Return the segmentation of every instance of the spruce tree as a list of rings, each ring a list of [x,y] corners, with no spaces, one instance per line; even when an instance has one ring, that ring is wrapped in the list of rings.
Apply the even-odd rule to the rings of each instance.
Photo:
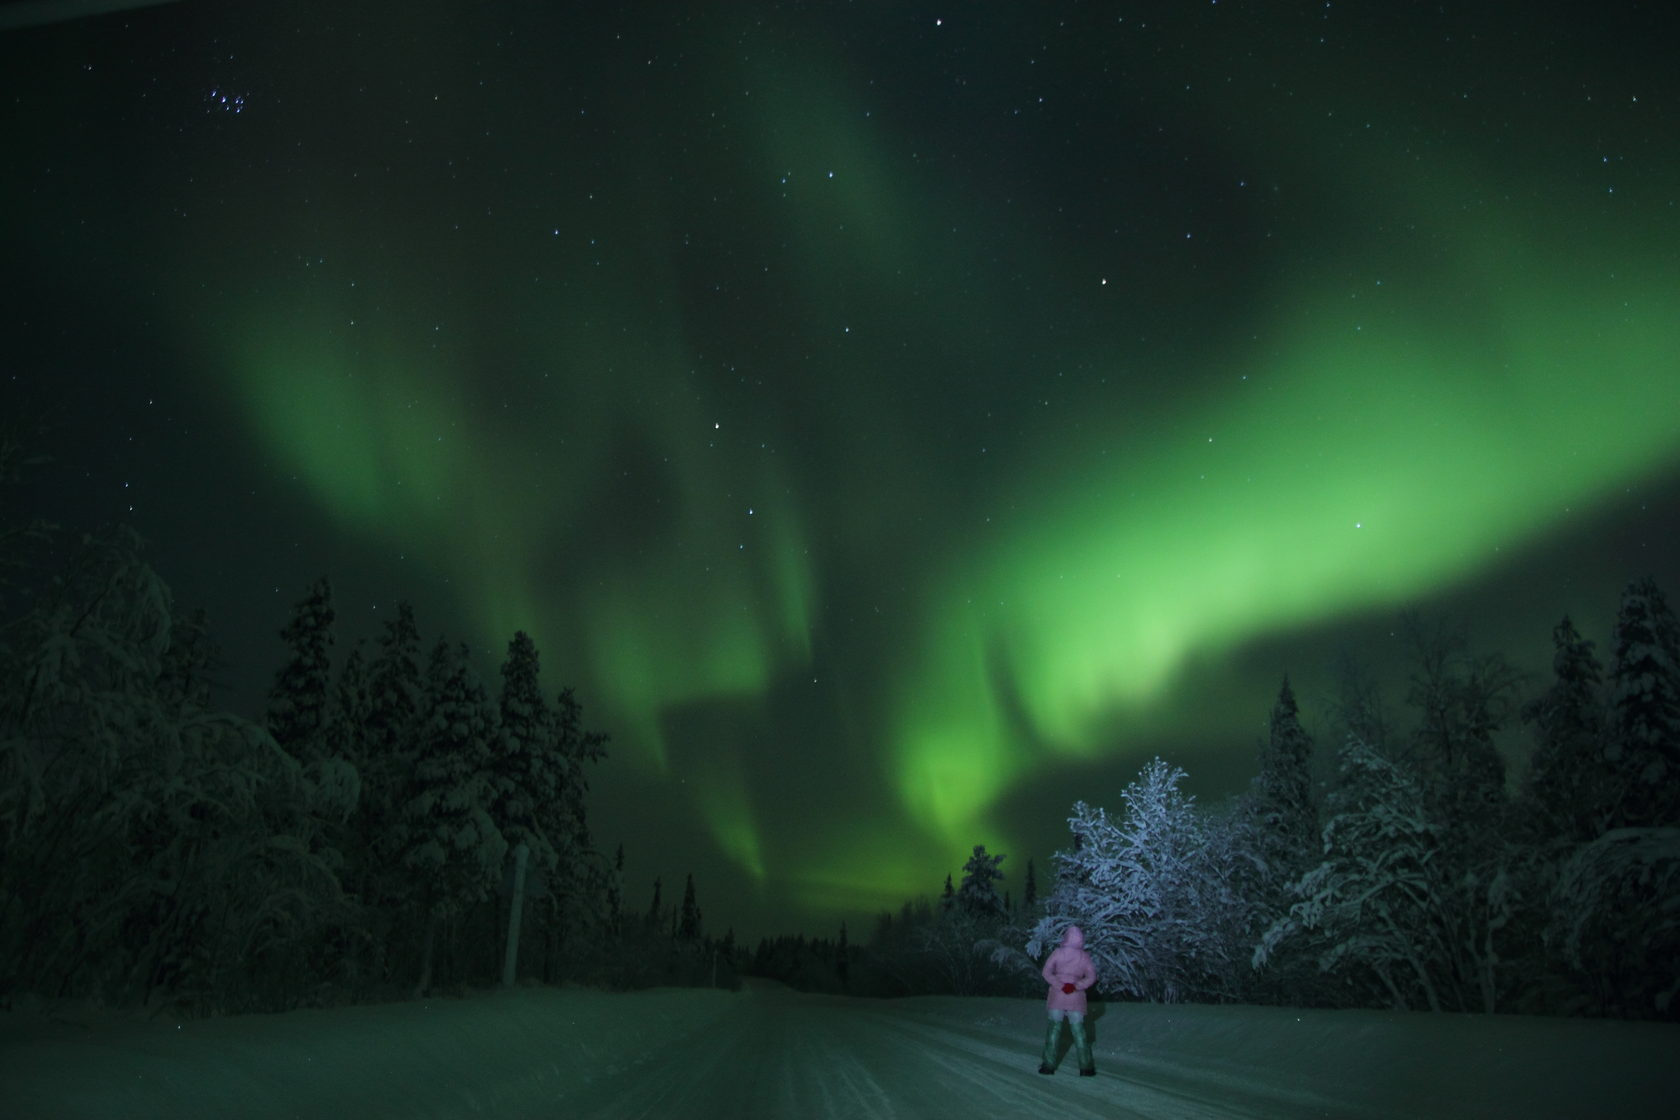
[[[977,916],[998,917],[1004,914],[1003,902],[996,885],[1005,878],[999,867],[1006,855],[989,855],[983,845],[975,845],[971,856],[964,865],[961,883],[956,896],[958,906],[966,913]]]
[[[366,748],[377,775],[387,777],[386,771],[407,769],[407,756],[412,754],[420,713],[423,691],[420,663],[420,640],[411,604],[399,601],[395,617],[385,621],[378,652],[371,667],[367,724]]]
[[[606,757],[606,746],[610,741],[610,734],[586,730],[583,725],[582,706],[571,687],[566,687],[558,695],[554,712],[555,734],[565,766],[560,802],[570,821],[572,847],[579,852],[586,848],[589,842],[585,799],[589,788],[585,765],[599,762]]]
[[[1615,628],[1610,690],[1612,728],[1607,752],[1621,792],[1611,823],[1623,826],[1666,826],[1680,824],[1680,628],[1655,580],[1648,578],[1629,584],[1623,595]]]
[[[323,576],[312,585],[305,597],[294,605],[291,618],[279,635],[290,650],[288,659],[277,675],[270,692],[266,721],[269,730],[281,747],[306,764],[329,754],[326,736],[331,682],[330,649],[333,643],[334,612],[330,582]]]
[[[426,678],[426,713],[419,739],[411,793],[404,806],[401,860],[410,871],[418,904],[426,923],[420,990],[429,985],[435,930],[440,919],[460,912],[489,895],[499,881],[507,846],[491,815],[492,785],[488,771],[493,720],[487,696],[469,664],[467,648],[439,641],[431,657]]]
[[[1339,753],[1340,773],[1329,800],[1322,861],[1291,887],[1299,901],[1267,930],[1253,956],[1256,967],[1266,964],[1285,942],[1302,937],[1316,954],[1321,971],[1374,980],[1398,1010],[1424,1005],[1433,1010],[1458,1009],[1451,986],[1454,939],[1450,922],[1444,922],[1447,891],[1437,853],[1440,835],[1409,764],[1390,759],[1351,735]]]
[[[291,619],[280,635],[290,649],[288,660],[275,677],[266,718],[268,729],[282,749],[300,762],[314,802],[336,846],[346,842],[345,826],[354,812],[360,796],[360,777],[354,765],[336,750],[331,725],[333,705],[331,651],[335,616],[330,582],[323,576],[311,586],[307,595],[294,606]],[[328,858],[336,862],[342,855],[335,850]]]
[[[585,767],[604,758],[609,735],[584,729],[581,706],[570,686],[559,693],[553,713],[554,752],[545,763],[543,787],[554,791],[538,808],[538,820],[558,859],[554,889],[577,906],[597,892],[599,878],[587,818],[588,779]]]
[[[1271,709],[1268,737],[1260,744],[1258,772],[1217,832],[1238,857],[1231,861],[1230,889],[1247,904],[1234,937],[1250,943],[1287,911],[1293,900],[1289,887],[1320,860],[1320,842],[1317,807],[1312,791],[1312,741],[1300,722],[1298,705],[1286,675]],[[1319,970],[1297,941],[1272,959],[1268,973],[1257,981],[1277,991],[1314,984]]]
[[[555,820],[566,821],[569,815],[559,808],[566,798],[568,760],[562,755],[553,715],[540,692],[538,651],[528,635],[519,630],[509,642],[506,660],[501,665],[500,732],[494,739],[492,767],[496,785],[494,815],[510,845],[525,841],[534,860],[550,875],[557,869],[561,849],[569,845],[571,829],[564,827],[559,835],[550,835],[549,827]]]
[[[645,919],[645,924],[650,931],[658,929],[661,921],[662,904],[661,900],[662,888],[662,881],[661,877],[656,877],[653,884],[652,898]]]
[[[360,772],[365,768],[367,749],[366,739],[371,707],[370,668],[363,653],[363,645],[358,643],[345,659],[332,693],[327,722],[326,741],[330,754],[346,759]]]
[[[1300,723],[1298,707],[1289,682],[1285,676],[1270,716],[1269,736],[1261,754],[1259,770],[1253,784],[1252,796],[1259,854],[1269,879],[1280,883],[1294,877],[1313,861],[1318,849],[1318,818],[1312,791],[1312,740]]]
[[[423,689],[419,660],[419,637],[411,605],[399,601],[394,617],[386,618],[369,671],[366,705],[360,736],[361,755],[358,765],[362,785],[354,829],[366,861],[359,888],[366,903],[383,906],[405,893],[401,863],[405,804],[416,791],[415,770],[422,717]]]
[[[609,933],[616,935],[622,931],[624,914],[623,888],[624,850],[621,842],[617,847],[613,863],[613,872],[607,882],[606,912]]]
[[[686,880],[677,933],[679,940],[695,942],[700,937],[702,916],[696,900],[692,873],[688,873]]]
[[[1538,734],[1524,794],[1539,835],[1575,842],[1593,839],[1606,829],[1612,813],[1605,746],[1605,716],[1600,696],[1602,671],[1594,652],[1594,643],[1582,637],[1566,615],[1554,629],[1553,682],[1545,692],[1523,708],[1523,718],[1534,725]]]

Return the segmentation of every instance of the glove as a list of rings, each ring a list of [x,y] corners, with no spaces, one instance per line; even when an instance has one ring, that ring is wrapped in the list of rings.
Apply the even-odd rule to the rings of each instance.
[[[1062,991],[1067,994],[1071,994],[1075,992],[1076,988],[1075,984],[1071,982],[1067,982],[1062,985]]]

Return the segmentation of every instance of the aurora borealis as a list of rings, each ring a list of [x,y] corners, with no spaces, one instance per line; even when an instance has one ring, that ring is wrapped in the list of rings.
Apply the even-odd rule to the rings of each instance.
[[[408,598],[429,638],[445,631],[484,651],[486,679],[516,627],[536,638],[549,686],[576,685],[588,722],[614,735],[591,813],[598,840],[627,845],[629,906],[693,870],[709,920],[767,933],[865,914],[933,890],[973,844],[1046,861],[1072,800],[1110,801],[1152,753],[1170,752],[1212,796],[1238,787],[1283,671],[1322,730],[1337,649],[1385,661],[1369,643],[1404,609],[1467,614],[1475,641],[1541,670],[1551,625],[1568,611],[1602,644],[1623,581],[1680,574],[1680,179],[1671,34],[1661,13],[1641,7],[1048,3],[725,5],[702,8],[423,4],[164,5],[0,34],[8,123],[5,215],[13,285],[7,397],[56,421],[63,520],[132,518],[181,601],[208,605],[243,703],[267,687],[287,606],[323,571],[339,591],[342,648]]]

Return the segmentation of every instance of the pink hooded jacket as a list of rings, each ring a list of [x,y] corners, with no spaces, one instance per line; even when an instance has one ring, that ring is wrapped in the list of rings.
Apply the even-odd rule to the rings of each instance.
[[[1060,946],[1048,954],[1042,969],[1042,976],[1049,986],[1047,1009],[1083,1012],[1087,1009],[1086,990],[1096,981],[1096,972],[1092,958],[1083,950],[1084,940],[1082,930],[1077,926],[1070,925],[1064,932]],[[1071,982],[1075,987],[1074,992],[1063,992],[1063,985]]]

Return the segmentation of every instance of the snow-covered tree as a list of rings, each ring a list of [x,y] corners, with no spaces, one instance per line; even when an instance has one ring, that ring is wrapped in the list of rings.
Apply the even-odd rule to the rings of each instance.
[[[323,576],[312,585],[304,598],[294,605],[291,618],[280,634],[289,651],[288,661],[279,671],[270,692],[266,721],[269,729],[282,748],[306,763],[326,756],[331,682],[330,649],[333,643],[334,612],[330,582]]]
[[[1680,627],[1655,581],[1648,578],[1631,583],[1623,593],[1614,633],[1614,653],[1609,684],[1612,724],[1607,753],[1621,791],[1613,820],[1616,825],[1636,827],[1680,825]]]
[[[1435,928],[1439,937],[1435,982],[1449,1009],[1495,1010],[1510,970],[1505,958],[1520,878],[1511,874],[1522,855],[1513,848],[1510,826],[1513,818],[1505,787],[1505,765],[1494,739],[1519,709],[1515,701],[1519,675],[1501,655],[1472,655],[1462,634],[1444,629],[1427,636],[1414,620],[1411,628],[1417,661],[1408,698],[1420,718],[1412,736],[1408,769],[1423,793],[1425,814],[1435,832],[1434,872],[1442,893],[1436,901]]]
[[[1680,828],[1618,828],[1576,848],[1563,865],[1550,900],[1553,919],[1546,940],[1560,954],[1583,991],[1585,1010],[1635,1017],[1680,1018],[1680,862]]]
[[[172,629],[170,598],[162,579],[141,562],[131,533],[84,537],[69,550],[65,565],[34,587],[29,609],[8,621],[0,654],[5,668],[0,704],[0,949],[0,983],[15,990],[58,971],[76,985],[93,955],[115,948],[118,963],[127,956],[114,944],[116,929],[151,892],[148,881],[123,884],[138,864],[145,868],[156,840],[151,808],[174,760],[166,756],[150,767],[146,755],[168,741],[172,729],[158,693]],[[120,979],[107,975],[93,980],[102,986]],[[127,847],[138,831],[139,852]]]
[[[202,608],[196,608],[184,616],[177,618],[171,628],[170,642],[162,657],[159,682],[160,695],[164,702],[179,707],[206,708],[210,706],[211,683],[210,673],[221,666],[221,651],[211,635],[207,612]]]
[[[323,576],[312,585],[307,595],[294,606],[291,619],[280,635],[290,650],[287,662],[279,671],[270,692],[266,723],[282,749],[302,763],[306,778],[316,789],[313,799],[338,823],[346,822],[354,810],[360,791],[360,776],[353,764],[334,750],[331,722],[333,702],[330,655],[335,615],[330,582]]]
[[[1484,831],[1498,827],[1505,802],[1505,766],[1492,738],[1514,712],[1517,674],[1500,655],[1475,656],[1469,652],[1463,633],[1442,629],[1426,634],[1418,619],[1408,621],[1416,662],[1407,699],[1419,716],[1411,741],[1413,771],[1438,818],[1452,834],[1442,838],[1458,847],[1478,844]]]
[[[536,863],[551,870],[557,861],[554,848],[538,823],[539,807],[559,799],[563,764],[556,756],[552,718],[540,689],[538,652],[528,635],[519,630],[509,642],[506,658],[501,667],[502,684],[499,702],[499,734],[494,738],[490,764],[496,783],[493,815],[510,845],[526,842]]]
[[[531,638],[521,630],[514,635],[501,668],[500,733],[493,741],[491,768],[496,785],[493,814],[509,844],[528,843],[534,861],[549,878],[556,875],[564,861],[568,872],[580,853],[582,808],[573,786],[582,779],[576,771],[576,761],[567,756],[563,730],[541,693],[539,654]]]
[[[424,693],[420,665],[420,640],[412,608],[407,602],[399,602],[395,616],[386,620],[369,673],[367,707],[361,734],[362,756],[359,766],[362,777],[362,795],[359,807],[359,830],[380,871],[399,860],[393,844],[400,831],[397,823],[413,772],[423,714]]]
[[[398,848],[403,866],[409,869],[420,911],[426,923],[419,990],[429,987],[436,930],[440,920],[460,912],[491,894],[500,879],[507,843],[492,819],[493,784],[488,769],[493,720],[487,697],[469,663],[467,648],[440,641],[432,652],[426,679],[426,709],[408,795],[404,804]]]
[[[1003,917],[1005,910],[1003,900],[997,889],[997,884],[1005,878],[1000,866],[1006,855],[989,855],[983,845],[975,845],[971,856],[964,865],[961,883],[956,894],[956,904],[965,911],[975,916]]]
[[[1288,887],[1319,859],[1317,812],[1312,776],[1312,740],[1300,722],[1298,704],[1286,676],[1271,711],[1268,736],[1260,746],[1257,772],[1246,791],[1215,821],[1214,838],[1229,852],[1222,863],[1224,888],[1236,902],[1223,910],[1233,924],[1229,936],[1233,942],[1242,943],[1241,957],[1246,958],[1262,931],[1286,912],[1293,899]],[[1311,987],[1317,967],[1291,953],[1277,959],[1260,979],[1247,968],[1236,970],[1242,979],[1232,986],[1253,998],[1298,997],[1304,982]]]
[[[1374,977],[1400,1009],[1422,1003],[1435,1011],[1442,1009],[1441,982],[1446,952],[1438,919],[1446,898],[1437,860],[1439,830],[1428,811],[1418,783],[1405,764],[1391,760],[1361,741],[1350,737],[1340,753],[1340,775],[1329,804],[1330,816],[1323,833],[1323,860],[1292,887],[1299,900],[1267,930],[1253,956],[1254,966],[1261,967],[1289,939],[1308,935],[1324,972],[1352,971]]]
[[[137,1002],[168,992],[210,1008],[285,1005],[290,996],[269,978],[304,974],[318,931],[340,911],[335,853],[322,845],[317,790],[264,729],[206,706],[206,630],[174,617],[168,587],[140,557],[131,533],[84,536],[52,574],[42,573],[25,612],[8,620],[0,647],[0,989],[49,990]]]
[[[1291,878],[1316,851],[1318,834],[1317,809],[1312,790],[1312,740],[1300,723],[1298,706],[1287,678],[1282,683],[1270,717],[1269,736],[1261,752],[1258,772],[1252,786],[1252,799],[1260,852],[1266,868]]]
[[[574,865],[592,848],[587,817],[588,774],[585,767],[599,762],[606,757],[606,745],[611,741],[608,733],[588,730],[583,725],[582,705],[576,697],[574,689],[568,686],[558,694],[554,711],[554,719],[560,755],[565,762],[565,770],[561,785],[562,794],[557,811],[571,831],[566,835],[559,817],[550,831],[551,836],[565,834],[566,847],[560,848],[564,856],[569,851]]]
[[[411,923],[393,922],[394,917],[418,905],[413,873],[403,865],[403,847],[410,833],[403,820],[407,798],[412,797],[424,698],[419,665],[419,637],[411,607],[404,601],[385,622],[372,659],[366,663],[365,677],[358,663],[360,649],[353,650],[341,672],[332,722],[334,749],[353,759],[359,778],[358,798],[346,839],[349,859],[345,883],[365,908],[367,923],[360,936],[369,944],[357,944],[354,951],[367,959],[361,965],[369,973],[388,976],[397,950],[404,949]]]
[[[378,650],[370,669],[366,741],[372,774],[377,778],[392,768],[405,769],[404,755],[410,753],[421,714],[423,688],[420,664],[420,640],[411,604],[399,601],[395,617],[385,620]]]
[[[558,860],[546,899],[545,937],[549,957],[561,955],[563,939],[577,929],[596,927],[611,920],[610,896],[612,874],[601,854],[595,850],[589,828],[587,808],[589,785],[587,767],[604,759],[609,735],[584,728],[582,706],[569,686],[558,693],[553,711],[554,746],[543,769],[556,793],[551,800],[538,805],[538,822],[556,853]]]
[[[369,772],[368,723],[371,709],[370,670],[360,641],[347,655],[331,693],[325,736],[326,755],[307,769],[313,781],[324,787],[332,778],[338,785],[328,796],[349,814],[333,821],[327,833],[333,846],[345,855],[341,878],[346,890],[360,905],[355,923],[336,931],[322,954],[334,960],[332,968],[339,979],[355,984],[381,972],[384,947],[374,909],[381,896],[375,885],[385,877],[371,824],[379,816],[365,803],[363,775]]]
[[[1608,827],[1612,805],[1608,765],[1604,752],[1605,718],[1600,693],[1602,673],[1591,641],[1582,638],[1567,615],[1554,629],[1553,682],[1541,696],[1524,707],[1523,716],[1535,726],[1538,735],[1524,792],[1541,835],[1576,842],[1594,839]]]
[[[326,743],[330,754],[345,759],[360,771],[367,763],[367,731],[372,709],[370,667],[363,652],[363,644],[357,643],[347,656],[332,690],[326,725]]]

